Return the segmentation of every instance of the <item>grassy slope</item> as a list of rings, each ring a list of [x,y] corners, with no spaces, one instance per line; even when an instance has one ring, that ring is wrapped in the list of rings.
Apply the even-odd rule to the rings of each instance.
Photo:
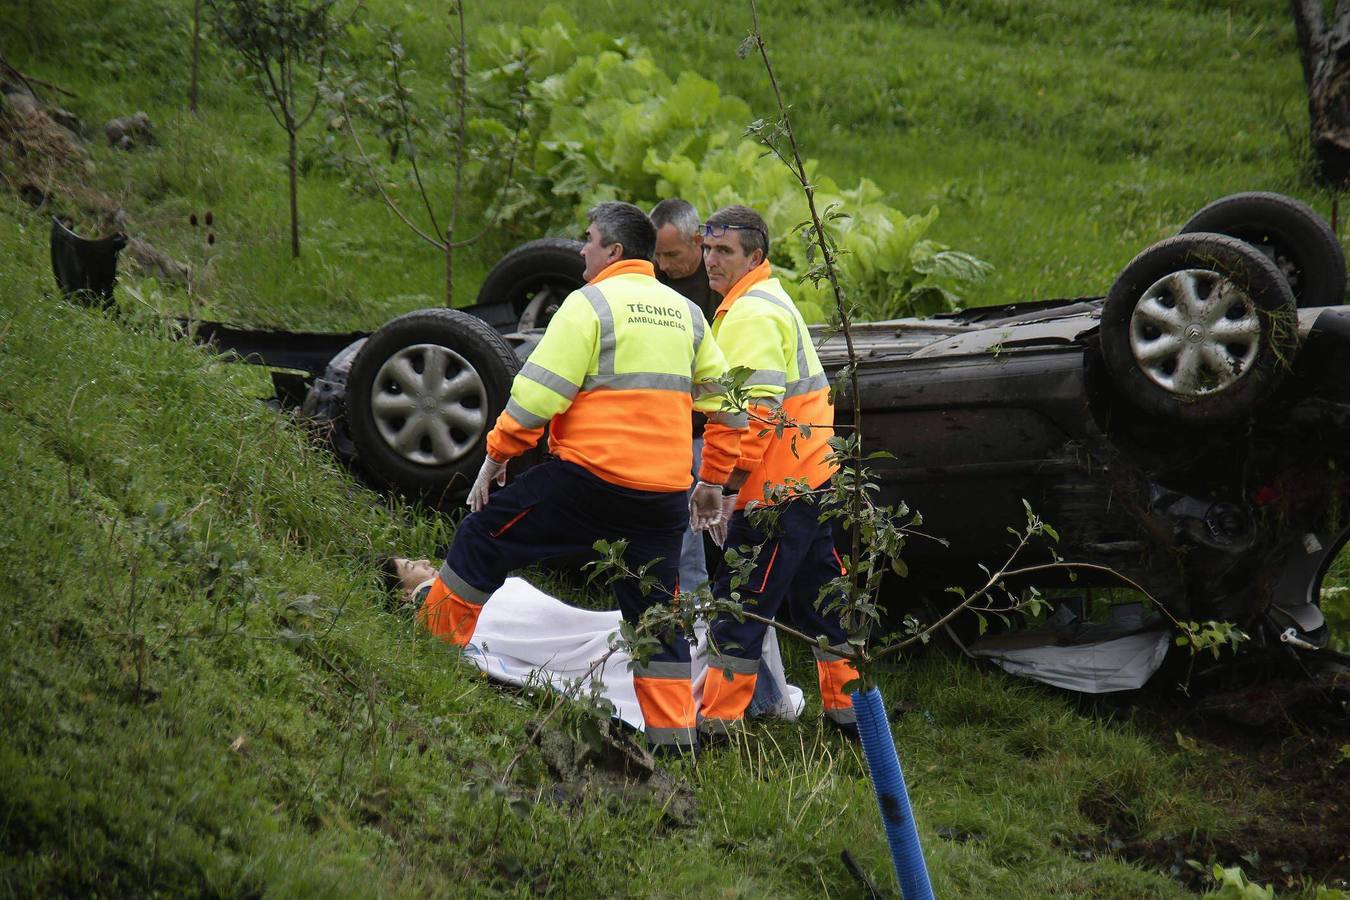
[[[697,828],[666,828],[657,804],[510,807],[472,790],[510,757],[533,705],[487,687],[382,607],[363,560],[389,546],[434,553],[449,527],[387,511],[253,399],[249,376],[162,337],[148,319],[127,328],[51,297],[42,220],[6,199],[0,209],[0,529],[0,703],[7,724],[0,737],[0,888],[13,894],[164,891],[455,894],[473,890],[755,896],[854,892],[835,860],[845,846],[880,878],[889,865],[856,754],[807,725],[762,730],[754,745],[689,772],[700,808]],[[1234,15],[1231,40],[1224,6],[1103,5],[1087,14],[1071,1],[889,7],[885,4],[781,5],[767,24],[790,95],[799,99],[809,149],[842,179],[867,173],[908,205],[944,203],[943,237],[1001,265],[987,300],[1100,290],[1123,259],[1215,193],[1298,183],[1281,137],[1257,138],[1299,90],[1281,3]],[[108,4],[97,22],[82,24],[71,3],[13,2],[32,27],[3,38],[12,62],[81,94],[69,104],[90,121],[144,107],[160,126],[163,148],[140,156],[95,151],[101,185],[123,197],[137,224],[168,249],[191,259],[199,238],[181,223],[189,210],[214,209],[221,236],[211,313],[294,325],[369,326],[438,292],[439,261],[403,238],[376,203],[354,198],[319,171],[302,188],[309,247],[346,240],[293,266],[285,256],[280,133],[211,59],[201,125],[181,114],[186,70],[175,28],[138,30],[152,8],[184,22],[179,4]],[[1085,862],[1072,852],[1100,834],[1081,810],[1111,796],[1143,836],[1223,831],[1233,823],[1229,799],[1202,793],[1203,755],[1172,755],[1121,726],[1093,724],[1042,690],[930,655],[888,679],[887,696],[912,698],[919,707],[896,725],[940,896],[1171,895],[1169,880],[1110,859]],[[706,9],[630,25],[671,70],[692,65],[764,107],[759,72],[731,55],[742,15]],[[571,4],[585,25],[617,20],[618,3]],[[372,14],[435,24],[435,14],[372,1]],[[522,774],[517,796],[531,798],[548,783],[533,761]],[[440,32],[428,29],[411,46],[431,60]],[[493,6],[498,19],[525,18],[524,0]],[[936,839],[939,827],[980,835],[965,844]],[[794,14],[825,39],[800,41]],[[1243,41],[1258,20],[1275,40]],[[1188,97],[1206,97],[1198,122]],[[1116,151],[1131,134],[1146,147]],[[129,284],[154,302],[155,285]]]

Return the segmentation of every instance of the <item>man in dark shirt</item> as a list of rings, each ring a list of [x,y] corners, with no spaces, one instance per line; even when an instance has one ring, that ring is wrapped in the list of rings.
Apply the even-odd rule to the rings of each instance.
[[[721,301],[721,295],[711,290],[703,261],[699,214],[694,206],[682,199],[672,198],[661,201],[651,210],[650,217],[657,230],[657,242],[654,262],[658,281],[672,288],[701,307],[710,322]]]
[[[698,305],[710,322],[723,298],[710,288],[706,269],[703,262],[701,224],[696,208],[683,199],[671,198],[659,202],[651,211],[650,218],[657,231],[657,238],[654,262],[657,280],[673,289]],[[681,590],[692,590],[709,579],[703,533],[686,530],[682,547],[679,582]],[[693,417],[693,447],[695,472],[700,465],[704,417],[696,412]]]

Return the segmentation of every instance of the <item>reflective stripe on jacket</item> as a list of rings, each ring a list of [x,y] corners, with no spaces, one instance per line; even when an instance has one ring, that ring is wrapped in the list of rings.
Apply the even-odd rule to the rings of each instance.
[[[829,383],[799,312],[766,261],[750,271],[728,292],[713,321],[712,329],[730,367],[745,367],[752,371],[744,386],[751,400],[751,422],[741,444],[736,468],[748,472],[748,478],[740,490],[736,508],[742,509],[752,501],[763,502],[766,484],[782,484],[788,479],[804,479],[813,489],[828,480],[837,467],[827,461],[834,414]],[[791,422],[810,426],[809,437],[794,427],[786,427],[779,438],[772,424],[765,424],[779,407]],[[704,439],[717,430],[709,426]]]
[[[720,388],[710,382],[726,373],[726,362],[699,307],[655,280],[652,263],[625,259],[606,268],[593,281],[566,298],[513,383],[510,400],[487,439],[488,454],[502,462],[533,446],[551,421],[549,448],[555,455],[583,467],[608,482],[640,490],[671,492],[689,488],[692,441],[688,424],[693,408],[724,426],[714,439],[706,440],[700,477],[711,483],[724,483],[737,458],[746,415],[721,413]]]

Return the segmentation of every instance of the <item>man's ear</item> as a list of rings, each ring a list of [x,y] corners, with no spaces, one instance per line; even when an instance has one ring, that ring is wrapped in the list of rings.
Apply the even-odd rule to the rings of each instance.
[[[766,256],[763,250],[757,248],[752,255],[752,268],[756,267],[765,261]]]
[[[704,240],[702,233],[695,233],[692,237],[692,241],[693,245],[701,250]]]
[[[610,255],[609,257],[613,262],[624,258],[624,246],[620,243],[616,242],[610,246]]]

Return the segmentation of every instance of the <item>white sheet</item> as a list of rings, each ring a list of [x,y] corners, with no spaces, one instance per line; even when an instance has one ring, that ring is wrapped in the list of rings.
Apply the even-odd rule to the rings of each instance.
[[[559,690],[585,676],[590,667],[610,650],[609,640],[622,620],[619,611],[593,611],[576,608],[548,595],[522,579],[509,578],[484,607],[471,642],[463,657],[495,680],[515,685],[547,683]],[[761,687],[749,712],[795,720],[805,707],[801,689],[787,683],[775,630],[767,630],[759,678]],[[615,707],[617,717],[637,728],[643,728],[643,719],[634,690],[629,654],[619,650],[597,670],[593,679],[602,682],[604,695]],[[700,652],[703,629],[699,629],[700,644],[694,651],[693,671],[695,703],[700,698],[707,665]]]
[[[1096,643],[1061,646],[1045,645],[1012,649],[968,649],[968,655],[989,658],[1006,671],[1069,690],[1096,694],[1140,688],[1159,668],[1171,642],[1171,630],[1161,627]]]

